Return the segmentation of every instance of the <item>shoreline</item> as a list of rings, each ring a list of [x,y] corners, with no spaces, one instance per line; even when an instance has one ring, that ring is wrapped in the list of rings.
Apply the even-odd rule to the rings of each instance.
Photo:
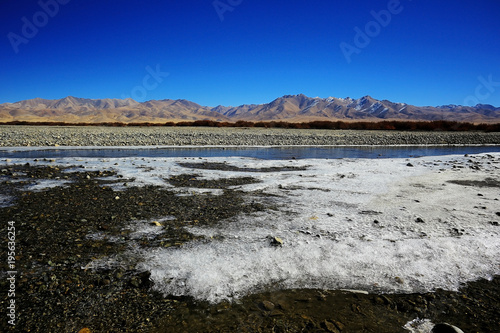
[[[258,128],[223,128],[201,127],[129,127],[89,127],[11,126],[1,125],[0,130],[0,147],[28,147],[32,146],[43,147],[81,147],[85,146],[102,147],[116,146],[125,147],[134,146],[153,147],[226,146],[247,147],[254,146],[360,146],[423,145],[500,145],[500,132],[425,132],[369,130],[342,130]]]

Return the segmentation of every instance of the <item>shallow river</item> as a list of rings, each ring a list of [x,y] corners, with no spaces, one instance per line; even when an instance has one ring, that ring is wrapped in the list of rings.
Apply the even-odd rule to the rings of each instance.
[[[234,146],[222,147],[119,147],[60,148],[35,147],[21,148],[6,148],[0,149],[0,158],[50,158],[83,157],[90,158],[94,157],[111,158],[136,157],[227,157],[231,156],[255,158],[273,160],[291,159],[328,158],[332,159],[341,158],[402,158],[431,156],[489,153],[500,152],[500,146],[452,146],[444,145],[442,146],[296,146],[274,147],[238,147]]]

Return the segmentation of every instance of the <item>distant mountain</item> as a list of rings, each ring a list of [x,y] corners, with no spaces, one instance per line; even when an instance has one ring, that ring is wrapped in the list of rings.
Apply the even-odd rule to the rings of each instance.
[[[286,95],[266,104],[251,104],[234,107],[220,106],[212,107],[204,106],[185,100],[152,100],[140,103],[132,99],[92,99],[78,98],[70,96],[59,100],[49,100],[38,98],[12,103],[0,104],[0,122],[20,121],[101,122],[156,122],[206,120],[221,121],[281,121],[296,122],[320,120],[362,120],[369,121],[392,120],[445,120],[475,122],[500,122],[500,108],[491,105],[479,104],[474,107],[451,105],[434,107],[428,106],[420,107],[402,103],[396,103],[386,100],[378,100],[368,96],[357,99],[328,97],[328,98],[310,97],[301,94],[297,95]]]

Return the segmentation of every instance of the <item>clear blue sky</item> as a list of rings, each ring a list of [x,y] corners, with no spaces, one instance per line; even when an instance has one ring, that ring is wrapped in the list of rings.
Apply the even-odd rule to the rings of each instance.
[[[154,99],[187,99],[207,106],[265,103],[283,95],[302,93],[312,97],[359,97],[370,95],[375,98],[420,105],[463,104],[477,102],[500,106],[500,1],[496,0],[389,0],[337,0],[312,1],[294,0],[196,0],[45,0],[47,15],[38,1],[2,0],[0,6],[0,104],[38,97],[54,99],[70,96],[89,98],[111,98],[134,97],[139,101]],[[386,13],[377,22],[371,11]],[[368,39],[357,36],[356,31],[369,34]],[[152,76],[149,72],[160,72]]]

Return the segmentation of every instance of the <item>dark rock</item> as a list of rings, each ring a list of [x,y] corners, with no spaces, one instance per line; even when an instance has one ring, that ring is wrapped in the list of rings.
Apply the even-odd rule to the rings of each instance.
[[[452,235],[456,236],[460,236],[464,235],[465,231],[464,229],[453,228],[452,231]]]
[[[283,246],[284,243],[282,239],[278,237],[269,236],[271,237],[269,237],[271,240],[271,245],[279,247],[277,246]]]
[[[286,315],[281,311],[276,309],[275,309],[271,311],[270,316],[273,317],[277,317]]]
[[[260,304],[263,309],[267,311],[271,311],[275,309],[275,307],[274,303],[265,300],[260,303],[262,304]]]
[[[321,325],[326,331],[336,333],[340,333],[340,331],[336,326],[335,324],[330,321],[326,320]]]
[[[132,277],[130,280],[130,284],[135,287],[140,287],[141,283],[140,279],[139,279],[136,277]]]

